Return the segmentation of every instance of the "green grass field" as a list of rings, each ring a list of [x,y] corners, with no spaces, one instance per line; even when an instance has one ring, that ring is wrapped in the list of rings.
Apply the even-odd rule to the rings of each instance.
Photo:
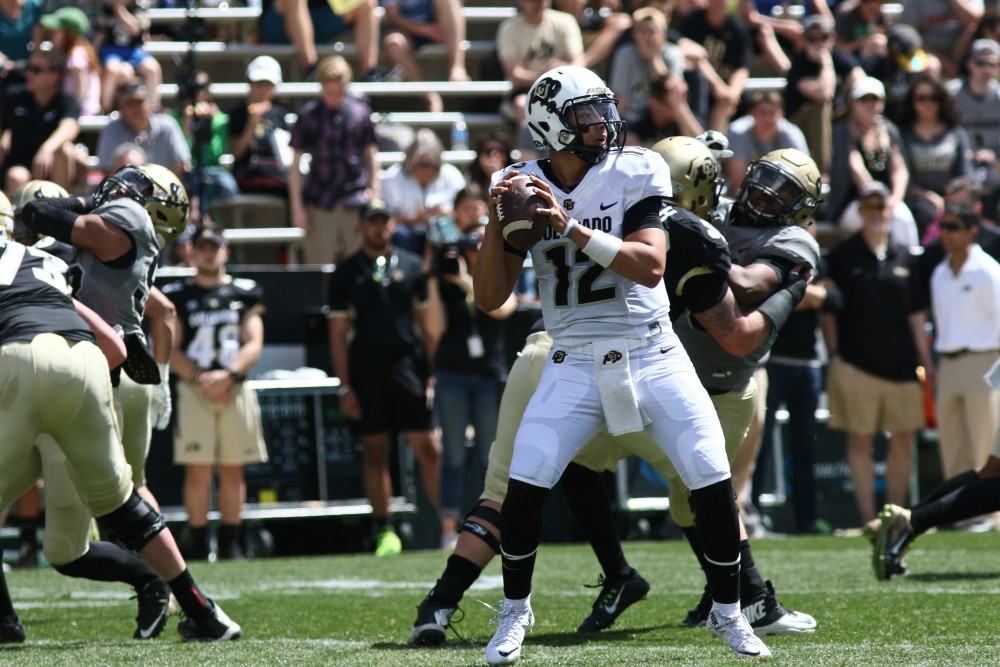
[[[224,645],[185,645],[180,643],[173,617],[159,640],[132,642],[134,605],[125,586],[68,580],[49,569],[8,574],[9,585],[29,636],[26,645],[0,647],[0,664],[27,667],[38,665],[311,665],[408,667],[484,665],[484,646],[492,634],[491,612],[476,600],[495,604],[502,596],[499,566],[496,560],[463,602],[465,617],[457,626],[465,641],[450,636],[447,649],[413,650],[405,642],[419,602],[442,570],[446,556],[440,552],[411,552],[391,560],[362,555],[193,565],[192,569],[202,586],[245,628],[242,640]],[[788,608],[806,611],[819,620],[816,634],[768,638],[776,665],[1000,665],[995,603],[1000,592],[1000,534],[941,533],[920,537],[908,558],[912,575],[881,584],[872,575],[870,546],[861,538],[793,538],[756,541],[754,554],[764,575],[775,580],[780,598]],[[627,611],[613,628],[598,635],[576,635],[575,628],[588,612],[596,590],[582,587],[597,580],[598,566],[586,546],[542,546],[532,599],[537,623],[525,644],[521,665],[639,666],[654,665],[725,665],[740,662],[704,629],[685,629],[678,624],[700,595],[702,580],[686,544],[671,542],[627,542],[629,559],[653,585],[649,598]]]

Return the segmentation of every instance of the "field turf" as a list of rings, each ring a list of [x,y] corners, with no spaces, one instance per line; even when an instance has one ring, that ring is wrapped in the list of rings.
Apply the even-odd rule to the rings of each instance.
[[[247,665],[416,667],[485,665],[483,648],[492,634],[491,612],[476,600],[495,604],[502,596],[499,566],[496,560],[462,603],[465,618],[455,625],[465,640],[450,635],[445,650],[411,649],[405,643],[417,606],[442,569],[446,555],[440,552],[408,552],[391,560],[362,555],[194,564],[191,569],[201,584],[245,630],[242,640],[222,645],[180,644],[173,616],[161,638],[143,643],[131,640],[135,607],[122,584],[100,584],[62,577],[50,569],[8,573],[8,581],[29,638],[25,645],[0,646],[0,665],[89,665]],[[774,580],[784,606],[813,614],[819,623],[816,634],[767,638],[776,665],[1000,665],[997,603],[1000,592],[1000,534],[937,533],[919,538],[908,559],[911,575],[888,582],[874,581],[870,546],[861,538],[818,537],[758,540],[754,555],[763,574]],[[686,544],[675,541],[625,543],[629,559],[653,585],[649,598],[628,610],[611,629],[596,635],[577,635],[574,629],[587,614],[597,590],[582,586],[596,581],[599,566],[584,545],[543,545],[536,571],[533,605],[537,619],[518,666],[576,665],[588,667],[626,667],[656,665],[726,665],[742,663],[704,629],[685,629],[678,624],[700,595],[702,580]]]

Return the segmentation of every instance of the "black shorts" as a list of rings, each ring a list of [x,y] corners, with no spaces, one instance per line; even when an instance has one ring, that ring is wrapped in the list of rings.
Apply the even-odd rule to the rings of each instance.
[[[358,436],[370,435],[390,431],[413,431],[430,430],[435,426],[433,411],[428,407],[425,391],[428,374],[424,361],[409,355],[398,359],[386,359],[374,351],[352,352],[350,360],[351,382],[359,400],[362,416],[360,421],[350,421],[351,430]]]

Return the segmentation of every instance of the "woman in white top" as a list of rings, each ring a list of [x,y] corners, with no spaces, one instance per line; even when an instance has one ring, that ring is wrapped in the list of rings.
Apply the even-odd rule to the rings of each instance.
[[[382,196],[398,223],[392,245],[423,255],[429,225],[435,224],[443,217],[451,213],[456,194],[466,186],[466,179],[458,168],[443,161],[443,144],[432,130],[425,128],[418,130],[412,143],[406,148],[403,162],[392,166],[384,172],[381,182]]]
[[[80,104],[80,116],[91,116],[100,114],[100,62],[95,51],[86,36],[90,31],[89,21],[85,13],[77,7],[67,6],[43,16],[40,20],[41,25],[51,32],[51,40],[55,46],[66,54],[67,71],[63,81],[64,92],[77,98]]]

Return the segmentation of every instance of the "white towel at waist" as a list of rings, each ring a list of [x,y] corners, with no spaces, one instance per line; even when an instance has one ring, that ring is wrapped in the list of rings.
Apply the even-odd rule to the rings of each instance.
[[[629,346],[626,338],[600,340],[593,342],[593,358],[595,366],[597,383],[608,430],[612,436],[643,430],[644,426],[650,424],[651,420],[640,405],[632,379],[629,363]]]

